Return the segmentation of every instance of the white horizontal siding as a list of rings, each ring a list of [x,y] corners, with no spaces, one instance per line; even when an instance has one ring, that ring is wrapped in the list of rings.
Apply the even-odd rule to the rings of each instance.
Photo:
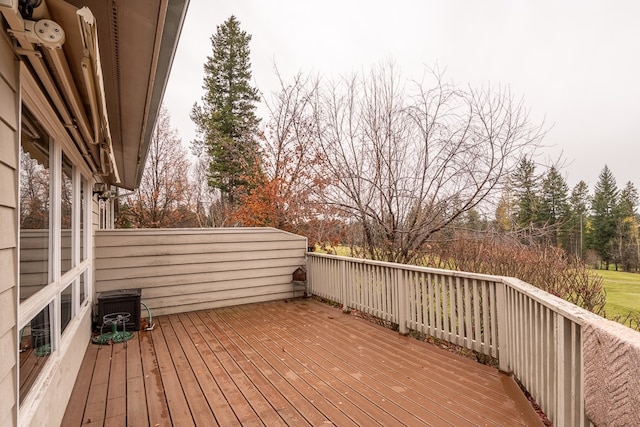
[[[137,230],[100,230],[96,232],[95,293],[124,289],[142,289],[142,300],[152,311],[153,315],[183,312],[292,297],[291,273],[304,263],[307,245],[306,238],[271,228],[222,228],[218,229],[159,229]]]

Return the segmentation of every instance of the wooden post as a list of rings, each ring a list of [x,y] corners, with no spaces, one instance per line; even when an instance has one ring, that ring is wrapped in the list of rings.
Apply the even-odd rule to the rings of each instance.
[[[571,330],[570,321],[560,314],[556,312],[557,322],[557,338],[556,342],[557,368],[557,383],[556,408],[557,414],[553,424],[558,427],[566,427],[571,425],[571,412],[572,408],[571,401],[572,397],[571,392],[571,386],[573,379],[571,375]]]
[[[499,367],[500,371],[507,373],[511,373],[510,352],[510,344],[508,338],[509,335],[507,329],[509,324],[508,320],[507,299],[507,285],[503,282],[495,282],[496,292],[496,311],[498,334],[498,343],[491,343],[497,346],[498,350]]]
[[[348,313],[349,311],[348,288],[349,284],[347,283],[346,262],[345,260],[340,260],[340,278],[341,300],[343,306],[342,308],[343,312]]]
[[[406,283],[404,279],[403,269],[397,268],[397,289],[398,311],[398,315],[399,333],[403,335],[408,335],[407,322],[407,304],[408,306]]]

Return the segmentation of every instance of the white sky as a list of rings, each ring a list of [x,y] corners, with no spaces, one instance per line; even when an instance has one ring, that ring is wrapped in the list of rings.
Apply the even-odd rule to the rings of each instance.
[[[550,129],[544,141],[546,147],[540,161],[549,163],[562,153],[568,164],[563,171],[571,188],[582,178],[592,188],[606,163],[616,177],[619,189],[629,180],[640,187],[640,171],[636,166],[640,152],[640,0],[610,1],[550,1],[396,0],[392,1],[318,0],[191,0],[165,96],[164,102],[185,145],[195,138],[195,129],[189,117],[191,106],[202,97],[203,66],[211,50],[210,36],[232,13],[239,19],[242,29],[252,35],[251,52],[254,85],[267,96],[278,87],[274,72],[274,63],[286,79],[299,72],[338,76],[364,70],[391,57],[407,78],[421,79],[426,65],[446,68],[446,78],[463,85],[509,85],[516,98],[522,96],[536,121],[544,119]]]

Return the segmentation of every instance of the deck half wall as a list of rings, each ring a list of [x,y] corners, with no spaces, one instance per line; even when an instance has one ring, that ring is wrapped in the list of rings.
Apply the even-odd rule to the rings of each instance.
[[[188,229],[98,230],[95,237],[95,290],[97,297],[102,292],[126,289],[141,289],[142,302],[149,307],[154,316],[287,298],[293,297],[292,273],[305,262],[307,243],[306,238],[271,228],[216,228],[212,229]]]

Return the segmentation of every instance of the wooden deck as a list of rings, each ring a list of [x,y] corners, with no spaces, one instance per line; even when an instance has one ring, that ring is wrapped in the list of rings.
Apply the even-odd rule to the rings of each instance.
[[[313,300],[293,300],[256,304],[154,318],[155,328],[152,332],[140,331],[129,343],[103,346],[89,344],[71,400],[67,408],[63,425],[148,426],[316,425],[499,426],[543,425],[512,379],[493,369],[365,321]]]

